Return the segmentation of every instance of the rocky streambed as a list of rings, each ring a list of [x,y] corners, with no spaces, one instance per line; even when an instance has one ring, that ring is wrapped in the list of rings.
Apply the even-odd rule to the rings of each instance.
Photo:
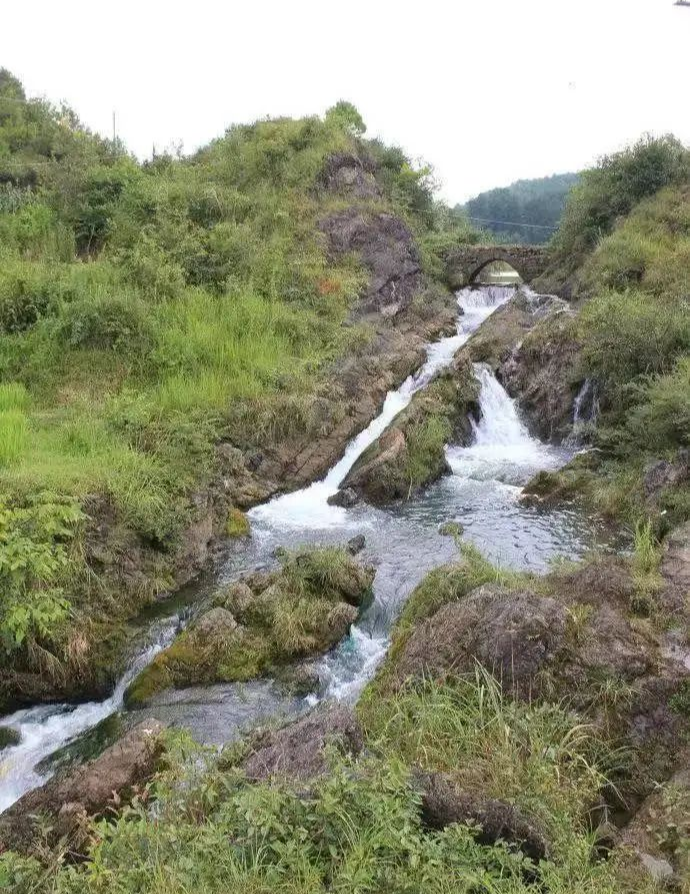
[[[570,507],[543,512],[520,503],[521,487],[536,471],[558,467],[571,455],[564,449],[534,440],[518,416],[516,406],[494,376],[486,345],[491,343],[494,357],[508,356],[517,338],[548,313],[561,313],[563,303],[504,287],[486,287],[460,292],[457,332],[430,345],[426,363],[386,398],[381,414],[351,442],[345,453],[324,478],[299,491],[275,499],[250,511],[252,536],[234,550],[207,592],[191,592],[195,621],[180,635],[187,614],[165,616],[151,624],[144,644],[109,699],[82,705],[36,706],[8,716],[0,724],[19,733],[21,742],[3,751],[0,803],[4,808],[50,773],[49,753],[80,736],[123,706],[124,694],[129,691],[128,726],[144,714],[190,730],[199,740],[218,744],[237,736],[240,729],[268,716],[295,715],[321,699],[352,700],[375,671],[388,646],[390,628],[408,596],[427,572],[457,555],[454,539],[438,532],[448,522],[460,524],[468,542],[474,543],[496,562],[521,569],[544,570],[555,555],[576,558],[607,539],[601,528]],[[333,504],[340,488],[396,430],[409,440],[408,420],[417,420],[439,387],[451,392],[442,440],[433,444],[433,474],[414,479],[397,456],[397,477],[411,482],[405,495],[398,486],[377,508],[362,500],[349,509]],[[360,561],[375,568],[371,600],[353,593],[309,605],[309,623],[284,609],[295,594],[275,577],[276,552],[287,547],[340,545],[357,534],[367,541]],[[309,657],[313,665],[297,674],[311,691],[304,698],[272,677],[278,665]],[[295,624],[297,646],[287,650],[279,642],[289,624]],[[228,584],[244,576],[245,580],[228,593]],[[237,661],[226,661],[230,641]],[[380,462],[374,477],[383,478]],[[303,597],[305,579],[297,582]],[[250,682],[267,674],[265,682]]]

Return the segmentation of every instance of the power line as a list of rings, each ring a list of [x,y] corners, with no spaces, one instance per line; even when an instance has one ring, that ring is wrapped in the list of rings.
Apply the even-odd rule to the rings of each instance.
[[[503,225],[544,229],[555,231],[558,227],[554,226],[531,224],[513,221],[505,221],[488,219],[466,215],[469,220],[492,224]]]

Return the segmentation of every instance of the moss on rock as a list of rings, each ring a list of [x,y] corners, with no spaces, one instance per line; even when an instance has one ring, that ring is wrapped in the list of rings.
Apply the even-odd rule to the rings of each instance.
[[[246,514],[236,507],[232,507],[229,511],[226,526],[226,532],[227,536],[233,538],[246,537],[250,535],[250,523]]]
[[[134,679],[125,696],[128,705],[142,705],[163,689],[175,686],[245,681],[264,675],[287,663],[324,652],[345,636],[370,591],[375,571],[357,563],[345,549],[329,547],[288,553],[281,557],[282,569],[273,573],[253,574],[231,584],[215,596],[212,607],[204,613]]]
[[[466,443],[471,435],[470,414],[476,414],[479,386],[469,360],[463,356],[450,369],[443,372],[425,389],[417,393],[409,405],[397,418],[394,423],[359,459],[343,483],[343,487],[351,488],[373,504],[384,504],[392,500],[408,498],[442,476],[448,469],[445,453],[445,444],[450,440]]]

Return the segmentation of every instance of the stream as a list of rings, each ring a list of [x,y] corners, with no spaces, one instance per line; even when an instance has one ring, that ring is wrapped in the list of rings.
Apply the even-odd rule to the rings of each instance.
[[[301,490],[274,499],[251,510],[252,536],[245,546],[231,555],[214,581],[217,586],[251,569],[271,565],[276,547],[320,543],[342,543],[355,534],[365,534],[366,544],[360,560],[375,564],[374,598],[346,639],[316,663],[320,681],[319,693],[303,698],[287,695],[269,679],[246,684],[222,684],[161,693],[144,711],[125,712],[128,723],[153,716],[174,726],[188,727],[198,741],[216,745],[232,740],[244,729],[270,718],[298,715],[321,699],[354,700],[385,654],[392,625],[409,594],[429,570],[457,557],[454,539],[439,533],[439,525],[453,520],[463,524],[464,536],[497,564],[542,572],[556,555],[576,559],[595,546],[606,546],[604,533],[575,509],[538,510],[519,501],[522,487],[538,470],[558,468],[572,456],[574,448],[554,447],[533,439],[519,418],[515,405],[488,367],[474,366],[480,385],[480,421],[473,424],[473,443],[467,447],[449,446],[445,449],[452,472],[412,500],[382,510],[362,503],[348,510],[327,503],[356,461],[438,371],[449,364],[460,347],[492,313],[516,292],[512,286],[486,286],[458,292],[459,315],[456,333],[429,346],[425,364],[398,389],[389,393],[378,417],[349,444],[341,460],[322,479]],[[18,729],[21,743],[0,753],[0,813],[27,791],[41,784],[52,773],[48,757],[121,709],[127,683],[180,631],[180,617],[171,615],[152,621],[142,648],[108,700],[77,705],[41,705],[21,710],[0,720],[0,725]]]

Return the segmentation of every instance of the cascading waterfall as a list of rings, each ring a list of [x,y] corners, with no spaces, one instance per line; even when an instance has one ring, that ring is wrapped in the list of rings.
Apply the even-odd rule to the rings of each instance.
[[[552,468],[563,462],[563,453],[547,446],[531,436],[519,418],[516,406],[498,381],[489,367],[477,363],[473,369],[481,387],[479,400],[480,410],[480,422],[471,421],[473,432],[473,443],[467,447],[449,447],[446,452],[449,464],[455,475],[463,477],[481,479],[492,479],[509,483],[522,484],[535,470]]]
[[[340,542],[355,528],[367,531],[367,557],[377,563],[373,600],[347,638],[317,664],[322,684],[318,698],[353,699],[372,675],[388,647],[390,627],[407,596],[426,571],[455,557],[453,542],[437,533],[440,521],[461,517],[468,537],[492,557],[520,567],[540,569],[556,554],[579,555],[587,548],[591,530],[566,511],[545,516],[521,508],[517,500],[518,486],[539,469],[557,466],[567,457],[530,437],[518,416],[515,405],[487,367],[477,365],[475,372],[481,385],[479,421],[473,426],[474,442],[468,447],[447,447],[447,457],[454,473],[416,499],[385,511],[362,504],[349,510],[327,504],[355,462],[438,371],[449,364],[460,347],[491,313],[514,294],[514,288],[491,286],[459,292],[460,314],[456,334],[429,346],[426,363],[398,389],[389,393],[379,416],[348,445],[343,457],[321,481],[251,510],[253,536],[233,566],[225,572],[226,579],[267,563],[276,547],[297,542]],[[121,708],[128,682],[174,637],[180,626],[176,616],[152,626],[146,648],[135,660],[110,697],[98,704],[35,706],[0,719],[0,725],[12,726],[21,733],[21,743],[0,753],[0,812],[48,776],[35,768],[39,762]],[[221,714],[237,730],[238,687],[215,687],[206,709],[217,719]],[[175,715],[175,723],[189,727],[203,741],[219,742],[231,739],[205,739],[198,725],[201,694],[194,693],[194,712]],[[280,693],[272,693],[270,702],[280,706]],[[156,716],[156,705],[147,708],[147,716]],[[222,713],[226,697],[228,712]],[[255,710],[248,719],[260,716]]]
[[[514,294],[514,288],[503,286],[488,286],[483,289],[465,288],[458,295],[458,304],[461,310],[455,335],[440,340],[427,348],[427,359],[423,366],[406,380],[399,389],[388,393],[381,412],[365,429],[350,442],[342,458],[324,478],[299,491],[281,496],[251,510],[250,518],[274,525],[320,528],[341,526],[345,523],[347,514],[344,508],[329,505],[327,500],[337,492],[341,483],[363,452],[385,431],[396,416],[408,406],[415,393],[424,388],[439,371],[448,366],[459,349],[488,317]]]
[[[35,768],[41,761],[121,708],[126,688],[135,676],[152,661],[156,654],[171,642],[179,628],[177,617],[166,619],[149,632],[150,644],[131,663],[110,697],[101,702],[90,702],[77,705],[40,705],[18,711],[2,719],[2,725],[15,729],[21,735],[19,744],[4,751],[0,756],[0,813],[8,807],[24,793],[41,784],[50,776],[49,772],[39,773]]]

